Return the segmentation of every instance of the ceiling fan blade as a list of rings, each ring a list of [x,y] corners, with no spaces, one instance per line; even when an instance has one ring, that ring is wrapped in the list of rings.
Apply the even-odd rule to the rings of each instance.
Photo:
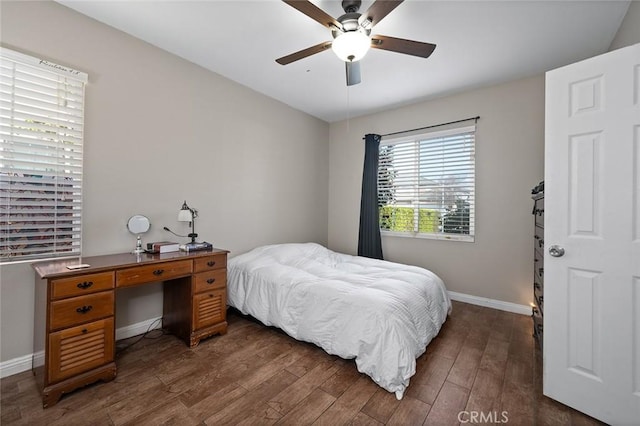
[[[285,65],[326,50],[330,48],[333,42],[327,41],[329,42],[324,42],[280,58],[276,59],[276,62],[282,65]]]
[[[436,48],[435,44],[421,42],[380,35],[374,35],[372,38],[371,47],[374,48],[426,58],[428,58]]]
[[[345,62],[346,68],[346,76],[347,86],[350,86],[361,83],[360,61],[356,61],[354,62]]]
[[[365,13],[363,13],[359,19],[359,24],[362,25],[367,19],[371,22],[370,26],[374,26],[378,23],[399,5],[404,1],[402,0],[378,0],[373,3]]]
[[[339,22],[319,8],[312,3],[306,0],[283,0],[283,2],[291,6],[307,16],[313,19],[322,25],[330,29],[335,28],[342,29],[342,26]]]

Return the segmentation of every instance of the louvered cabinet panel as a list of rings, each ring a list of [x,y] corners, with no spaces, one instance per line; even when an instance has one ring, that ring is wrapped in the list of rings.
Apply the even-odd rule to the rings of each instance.
[[[54,383],[100,366],[114,360],[114,324],[113,317],[104,319],[63,330],[49,334],[49,346],[48,351],[50,359],[48,370],[49,382]]]
[[[194,306],[193,313],[193,329],[196,330],[204,327],[223,322],[226,320],[226,289],[219,289],[195,295],[193,299]]]

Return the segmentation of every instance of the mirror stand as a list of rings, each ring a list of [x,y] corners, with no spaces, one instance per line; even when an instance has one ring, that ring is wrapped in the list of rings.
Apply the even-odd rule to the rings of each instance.
[[[142,242],[140,234],[139,236],[138,234],[137,239],[136,246],[134,250],[130,253],[136,254],[140,254],[146,251],[144,249],[142,246]]]
[[[142,244],[141,235],[149,230],[150,226],[150,221],[146,216],[140,215],[132,215],[127,222],[127,229],[133,234],[137,235],[136,248],[130,253],[136,254],[140,254],[145,252]]]

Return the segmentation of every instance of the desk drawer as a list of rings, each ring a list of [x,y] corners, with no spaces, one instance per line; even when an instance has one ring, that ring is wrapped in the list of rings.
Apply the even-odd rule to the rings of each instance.
[[[203,272],[195,275],[194,278],[195,282],[195,286],[194,293],[199,293],[205,291],[226,287],[226,269],[220,270],[214,270],[210,272]]]
[[[107,272],[103,273],[89,274],[74,277],[54,280],[51,281],[51,299],[57,299],[88,294],[111,289],[114,287],[114,276],[113,272]]]
[[[114,309],[114,291],[106,291],[89,295],[60,300],[51,302],[50,311],[50,330],[54,330],[80,324],[113,315]]]
[[[198,258],[194,260],[194,272],[200,272],[217,269],[222,269],[226,268],[226,253],[222,253],[206,257]]]
[[[150,265],[130,268],[121,270],[116,272],[116,287],[122,287],[139,284],[163,281],[186,276],[191,274],[192,270],[192,260],[180,260],[182,261],[169,262],[156,265]]]

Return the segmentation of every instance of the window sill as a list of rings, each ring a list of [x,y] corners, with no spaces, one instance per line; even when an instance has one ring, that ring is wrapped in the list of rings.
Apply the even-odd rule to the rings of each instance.
[[[384,237],[418,238],[419,239],[444,240],[449,241],[468,242],[472,243],[475,241],[475,237],[470,235],[456,234],[420,234],[400,232],[384,231],[381,230],[381,236]]]

